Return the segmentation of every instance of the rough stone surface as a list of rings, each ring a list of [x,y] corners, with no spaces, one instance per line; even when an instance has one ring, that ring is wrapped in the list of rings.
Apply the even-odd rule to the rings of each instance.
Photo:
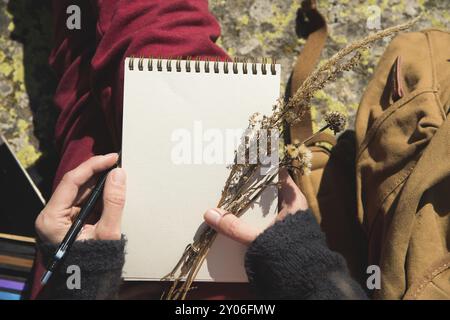
[[[52,43],[50,0],[0,0],[0,131],[12,145],[21,162],[27,167],[43,168],[51,171],[54,164],[54,153],[52,147],[52,135],[56,115],[52,105],[52,94],[55,88],[55,79],[47,64],[47,57]],[[296,56],[302,48],[304,40],[297,38],[295,31],[295,19],[300,0],[210,0],[210,7],[221,23],[222,33],[219,43],[231,56],[252,57],[275,57],[278,62],[282,64],[283,71],[282,80],[284,88]],[[367,1],[351,0],[330,1],[318,0],[320,10],[328,19],[330,36],[322,58],[327,58],[351,41],[363,37],[373,31],[370,27],[376,27],[376,20],[370,18],[380,13],[380,27],[383,28],[404,22],[420,13],[425,12],[424,18],[412,29],[417,30],[431,27],[448,28],[450,17],[450,2],[443,0],[376,0]],[[354,70],[345,74],[337,82],[329,84],[325,89],[318,92],[312,106],[314,120],[316,124],[320,123],[324,112],[329,109],[343,111],[349,116],[351,125],[362,93],[369,80],[379,58],[390,40],[386,40],[374,45],[364,56],[361,64]]]
[[[304,40],[297,37],[295,31],[295,20],[300,1],[296,0],[212,0],[209,4],[213,12],[220,21],[222,26],[222,35],[220,43],[232,56],[265,57],[274,57],[282,66],[282,79],[283,89],[289,77],[295,58],[301,50]],[[385,28],[405,22],[423,12],[425,16],[410,30],[420,30],[433,27],[448,29],[450,21],[450,2],[434,0],[386,0],[360,1],[352,0],[328,1],[318,0],[319,10],[327,18],[329,33],[329,38],[321,59],[329,58],[337,51],[351,42],[362,38],[375,31],[377,19],[372,19],[379,13],[379,28]],[[360,65],[355,69],[342,75],[342,78],[316,93],[312,106],[312,114],[315,121],[315,128],[322,123],[322,115],[329,109],[343,112],[349,116],[349,127],[353,126],[355,114],[362,94],[371,76],[379,58],[384,51],[390,39],[386,39],[375,44],[363,57]]]

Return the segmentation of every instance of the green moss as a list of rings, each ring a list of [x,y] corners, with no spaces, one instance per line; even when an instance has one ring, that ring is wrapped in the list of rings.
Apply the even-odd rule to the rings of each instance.
[[[10,32],[14,31],[15,27],[14,23],[11,21],[8,25],[7,30]]]
[[[318,116],[318,106],[314,104],[312,104],[311,107],[311,116],[312,122],[313,132],[317,132],[319,130],[318,126],[317,122],[318,124],[317,114]]]
[[[360,61],[361,65],[366,66],[370,63],[372,56],[371,57],[371,52],[368,50],[362,50],[361,53],[361,59]]]
[[[446,23],[437,18],[433,16],[429,16],[431,17],[429,18],[431,22],[432,27],[439,28],[446,28]],[[449,21],[448,19],[447,21]]]
[[[345,105],[334,97],[328,94],[324,90],[320,90],[315,93],[313,102],[311,106],[311,115],[313,122],[313,131],[315,132],[322,127],[323,123],[320,123],[319,115],[323,114],[318,110],[324,110],[324,106],[326,111],[338,111],[348,116],[350,110],[357,107],[357,103],[350,104],[350,106]]]
[[[392,1],[388,0],[383,0],[380,6],[381,10],[383,11],[390,7],[391,4],[389,3]],[[402,1],[399,2],[404,6],[404,2]]]
[[[269,24],[273,26],[273,31],[268,31],[257,33],[256,32],[255,36],[264,48],[267,41],[273,41],[279,39],[285,38],[287,28],[291,25],[296,16],[296,13],[298,9],[298,3],[293,2],[289,8],[287,12],[281,9],[278,5],[274,4],[272,6],[272,16],[268,20],[264,22]]]
[[[357,6],[352,9],[352,14],[358,16],[362,16],[366,17],[368,16],[368,12],[367,8],[369,8],[366,6]]]
[[[26,132],[29,127],[29,123],[28,123],[24,120],[23,119],[19,119],[17,122],[18,135],[19,134],[27,133]]]
[[[15,109],[11,108],[10,109],[6,109],[7,113],[9,117],[9,119],[11,122],[15,122],[17,118],[17,113]]]
[[[450,20],[450,10],[446,10],[448,11],[444,11],[443,14],[443,22],[444,20],[447,24],[448,24]],[[444,22],[442,23],[445,24]]]
[[[342,10],[340,11],[339,12],[339,17],[342,18],[346,18],[351,14],[350,10]]]
[[[17,151],[16,155],[20,163],[26,168],[32,165],[38,160],[41,155],[41,153],[37,151],[36,150],[34,146],[30,144],[28,137],[29,136],[25,136],[24,146]]]
[[[13,69],[13,67],[7,62],[2,62],[0,65],[0,73],[7,77],[12,73]]]
[[[306,40],[302,38],[297,38],[297,45],[304,45],[306,42]]]
[[[351,110],[357,111],[359,106],[359,103],[352,103],[350,104],[349,104],[348,108]]]
[[[254,39],[255,37],[264,49],[266,42],[265,35],[262,33],[257,33],[254,35]]]
[[[344,35],[337,35],[333,36],[333,39],[337,44],[342,45],[347,44],[348,42],[348,40],[346,36]]]
[[[16,102],[21,100],[25,94],[23,91],[18,90],[14,92],[14,97]]]
[[[277,30],[283,29],[295,18],[298,8],[296,4],[291,6],[288,11],[288,12],[283,11],[280,7],[274,4],[272,7],[273,16],[272,17],[268,22],[272,24]]]
[[[336,98],[329,95],[323,90],[320,90],[315,93],[314,98],[318,101],[323,102],[327,106],[330,111],[338,111],[347,114],[347,109],[345,105],[341,102],[336,99]]]
[[[231,57],[235,56],[236,52],[236,49],[235,48],[231,48],[231,47],[227,49],[227,54]]]
[[[425,9],[425,3],[429,0],[417,0],[417,2],[419,6],[421,9]]]
[[[19,118],[16,122],[16,130],[14,131],[16,156],[20,162],[24,167],[28,167],[35,163],[36,161],[42,155],[36,149],[30,141],[29,137],[31,136],[30,129],[30,123],[24,120]],[[17,117],[17,115],[14,116]]]
[[[247,26],[249,23],[249,16],[246,14],[244,15],[243,16],[239,18],[239,21],[240,25],[245,26]]]
[[[14,68],[13,79],[14,82],[18,82],[23,83],[24,81],[24,72],[23,59],[22,54],[21,54],[14,56],[13,67]]]

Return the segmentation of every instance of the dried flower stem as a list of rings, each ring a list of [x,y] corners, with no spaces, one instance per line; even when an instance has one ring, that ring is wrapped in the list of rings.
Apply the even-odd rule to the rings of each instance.
[[[297,110],[297,117],[301,118],[309,107],[307,104],[315,91],[323,87],[324,84],[340,71],[344,71],[335,67],[340,65],[338,63],[351,53],[366,48],[371,43],[409,28],[417,22],[421,18],[421,14],[419,16],[405,23],[382,30],[352,43],[346,47],[340,50],[320,66],[308,76],[296,92],[290,99],[286,105],[286,110]],[[353,58],[358,61],[358,52]],[[350,65],[344,67],[352,67]]]
[[[307,145],[306,144],[322,132],[331,127],[328,125],[327,125],[323,127],[316,132],[312,135],[306,139],[301,142],[302,143],[295,144],[298,146],[303,144]]]

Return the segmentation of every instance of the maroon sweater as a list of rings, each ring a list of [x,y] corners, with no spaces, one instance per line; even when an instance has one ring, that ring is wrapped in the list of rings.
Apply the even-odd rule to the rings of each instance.
[[[208,4],[206,0],[84,0],[75,1],[81,10],[81,30],[69,30],[65,25],[69,16],[66,12],[68,6],[75,2],[66,0],[53,0],[53,7],[55,38],[54,48],[49,59],[59,81],[54,100],[56,107],[60,112],[56,127],[55,140],[61,158],[54,183],[56,187],[64,174],[95,154],[101,154],[120,150],[121,140],[124,58],[129,56],[180,57],[192,56],[228,58],[225,52],[214,43],[220,34],[220,28],[216,20],[208,11]],[[35,279],[39,279],[43,272],[41,257],[37,258]],[[219,294],[226,297],[226,286],[214,292],[208,289],[208,296]],[[39,281],[34,281],[32,297],[36,297],[39,291]]]

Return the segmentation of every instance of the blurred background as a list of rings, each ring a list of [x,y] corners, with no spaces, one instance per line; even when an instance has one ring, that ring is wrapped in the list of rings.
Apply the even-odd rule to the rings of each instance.
[[[47,58],[52,46],[52,25],[51,0],[0,0],[0,134],[4,135],[21,163],[29,172],[32,178],[38,184],[46,199],[49,194],[57,160],[53,146],[53,133],[56,114],[51,100],[57,82],[47,64]],[[222,26],[222,35],[218,43],[232,56],[263,57],[274,57],[283,67],[282,83],[285,87],[293,63],[305,40],[299,39],[295,31],[296,14],[300,4],[300,0],[209,0],[210,8]],[[405,22],[421,13],[425,14],[420,22],[414,26],[413,30],[435,27],[448,29],[450,18],[450,0],[376,0],[368,1],[350,0],[330,1],[318,0],[319,11],[327,18],[330,36],[321,58],[327,58],[348,43],[377,30]],[[390,40],[386,39],[371,47],[363,57],[362,62],[356,69],[347,73],[340,79],[317,93],[312,106],[312,115],[317,127],[326,108],[345,112],[349,117],[351,126],[363,90],[370,79],[377,62]]]

